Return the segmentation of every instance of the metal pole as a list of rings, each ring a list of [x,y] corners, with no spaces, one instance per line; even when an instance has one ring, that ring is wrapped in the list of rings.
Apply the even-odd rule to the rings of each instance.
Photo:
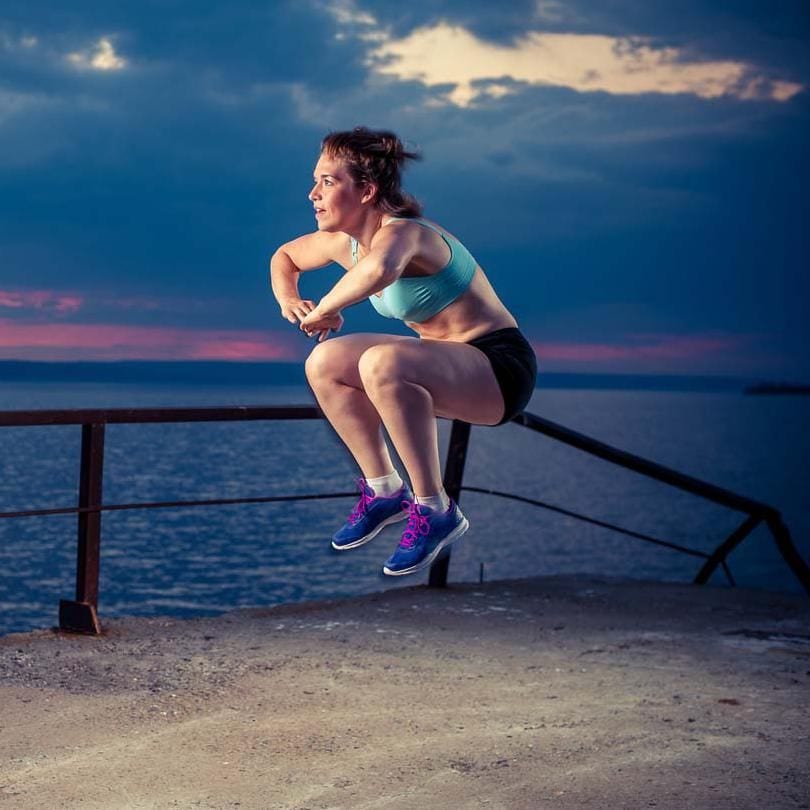
[[[60,600],[59,623],[61,629],[100,634],[100,625],[97,616],[99,581],[101,521],[101,513],[97,511],[79,512],[78,523],[76,600]],[[81,463],[79,481],[79,509],[91,509],[102,506],[102,487],[105,425],[100,423],[82,425]]]
[[[777,546],[784,559],[806,591],[810,594],[810,568],[801,556],[793,543],[789,529],[783,522],[780,513],[776,512],[768,517],[766,522],[772,533]]]
[[[702,585],[707,583],[715,570],[720,565],[724,564],[727,556],[735,548],[761,523],[762,519],[760,515],[750,515],[721,545],[717,547],[695,577],[694,584]]]
[[[460,495],[471,425],[454,419],[452,426],[443,481],[444,487],[449,497],[458,503]],[[448,546],[431,565],[428,583],[430,587],[446,587],[451,550]]]

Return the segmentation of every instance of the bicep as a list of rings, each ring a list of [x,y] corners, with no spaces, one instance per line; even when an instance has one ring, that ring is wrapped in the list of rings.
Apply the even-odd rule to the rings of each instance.
[[[285,253],[300,272],[322,268],[335,261],[339,261],[341,244],[346,241],[345,235],[327,233],[318,231],[301,236],[286,243],[279,248],[279,252]]]

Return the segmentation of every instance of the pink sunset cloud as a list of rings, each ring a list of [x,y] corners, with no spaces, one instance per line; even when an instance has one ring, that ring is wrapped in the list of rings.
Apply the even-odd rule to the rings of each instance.
[[[749,340],[746,336],[724,335],[680,335],[644,333],[627,336],[628,343],[588,343],[566,342],[536,342],[532,345],[540,359],[555,361],[592,362],[608,362],[620,360],[651,360],[696,359],[730,350],[738,349]]]
[[[122,310],[147,311],[169,310],[176,312],[178,308],[178,301],[138,295],[122,296],[108,291],[94,292],[92,296],[68,291],[48,290],[0,289],[0,308],[17,310],[17,314],[24,310],[29,310],[33,314],[52,313],[71,314],[92,304],[97,307],[110,308]],[[184,296],[182,300],[182,307],[185,311],[199,309],[206,306],[206,301],[190,299]]]
[[[300,360],[305,354],[308,343],[303,334],[282,334],[256,330],[223,330],[102,324],[34,323],[0,318],[0,358],[8,359],[60,361],[137,359],[142,360],[222,360],[267,361]]]
[[[69,314],[78,311],[84,303],[84,298],[78,295],[46,290],[30,290],[26,291],[14,290],[0,290],[0,308],[45,310],[62,314]]]
[[[291,328],[283,332],[128,325],[48,322],[7,318],[0,318],[0,359],[56,361],[100,360],[212,360],[235,361],[301,361],[313,345],[300,332]],[[625,372],[694,371],[709,361],[730,368],[741,350],[749,351],[752,336],[717,334],[685,335],[640,333],[628,335],[620,342],[534,341],[534,346],[542,370],[575,370]]]

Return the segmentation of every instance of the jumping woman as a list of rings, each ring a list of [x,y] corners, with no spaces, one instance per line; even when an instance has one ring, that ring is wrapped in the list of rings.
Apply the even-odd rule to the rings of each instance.
[[[413,573],[430,565],[444,548],[462,536],[470,524],[444,490],[441,478],[436,417],[455,419],[478,425],[502,425],[525,408],[535,387],[536,356],[472,255],[453,235],[435,223],[422,218],[419,202],[401,190],[401,170],[406,161],[417,158],[393,133],[362,128],[329,134],[323,141],[309,196],[318,228],[279,247],[270,261],[270,281],[284,318],[318,341],[306,362],[306,375],[321,409],[358,464],[360,498],[346,522],[333,536],[332,547],[340,551],[356,548],[372,540],[386,525],[408,519],[399,545],[384,564],[383,573],[395,576]],[[367,298],[381,316],[403,320],[419,337],[366,333],[327,338],[343,326],[342,310]],[[298,274],[335,262],[348,271],[317,304],[299,297]],[[383,425],[402,461],[411,487],[404,483],[394,468],[382,429]]]

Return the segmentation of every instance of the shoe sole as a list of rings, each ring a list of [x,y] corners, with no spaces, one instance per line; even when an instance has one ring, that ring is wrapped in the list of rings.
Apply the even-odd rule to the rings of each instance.
[[[405,569],[397,570],[392,570],[385,566],[383,568],[383,574],[390,576],[401,576],[411,574],[419,571],[431,565],[438,556],[442,550],[460,538],[469,529],[469,522],[466,517],[462,517],[462,520],[456,528],[442,540],[432,552],[423,560],[415,565]]]
[[[406,519],[409,513],[403,510],[401,513],[394,515],[383,521],[369,534],[349,544],[337,545],[333,539],[331,544],[333,549],[340,551],[353,549],[361,546],[373,540],[386,526]]]

